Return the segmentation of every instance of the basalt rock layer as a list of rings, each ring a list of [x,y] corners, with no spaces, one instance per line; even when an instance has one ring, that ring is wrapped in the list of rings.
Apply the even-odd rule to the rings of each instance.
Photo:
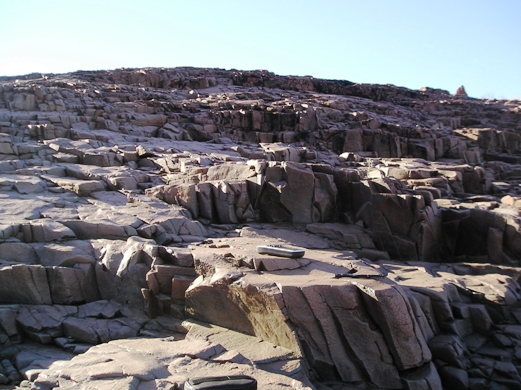
[[[437,389],[519,388],[521,363],[520,265],[521,255],[521,102],[475,99],[430,88],[414,91],[399,87],[276,75],[266,71],[179,68],[173,69],[130,69],[0,78],[0,384],[21,382],[36,388],[179,388],[188,375],[245,373],[256,377],[265,388],[338,388]],[[268,244],[305,248],[306,255],[298,260],[257,254],[255,246]],[[270,348],[247,348],[269,342]]]

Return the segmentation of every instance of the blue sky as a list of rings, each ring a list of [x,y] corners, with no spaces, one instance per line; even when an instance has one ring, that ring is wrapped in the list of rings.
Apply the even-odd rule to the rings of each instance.
[[[264,69],[283,75],[311,75],[318,78],[342,79],[360,83],[392,84],[417,89],[425,86],[446,89],[453,94],[459,85],[464,85],[469,95],[479,98],[521,98],[521,0],[438,0],[434,1],[402,0],[320,0],[209,1],[111,0],[0,0],[0,75],[19,75],[33,72],[60,73],[78,70],[111,69],[122,67],[166,67],[189,66],[247,70]]]

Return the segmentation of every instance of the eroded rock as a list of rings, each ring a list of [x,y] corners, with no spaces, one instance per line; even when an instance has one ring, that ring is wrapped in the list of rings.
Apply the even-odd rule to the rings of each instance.
[[[69,388],[81,386],[159,388],[180,387],[187,375],[241,372],[255,376],[264,387],[312,387],[305,377],[335,386],[423,389],[454,388],[518,388],[521,381],[516,368],[520,366],[519,261],[521,254],[519,101],[486,101],[430,88],[419,90],[299,77],[281,77],[269,72],[187,68],[88,72],[0,79],[0,356],[0,382],[15,384],[23,377],[47,387]],[[306,249],[304,258],[290,259],[257,254],[254,246],[272,244]],[[26,341],[58,345],[69,352],[84,353],[93,344],[102,344],[68,363],[51,361],[69,358],[48,350],[38,355]],[[184,328],[177,320],[192,316],[210,324]],[[138,336],[172,336],[176,339],[121,341],[110,340]],[[216,329],[217,324],[261,339]]]

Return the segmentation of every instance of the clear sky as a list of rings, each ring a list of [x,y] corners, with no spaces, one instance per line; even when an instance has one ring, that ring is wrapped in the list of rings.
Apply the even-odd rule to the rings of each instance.
[[[109,69],[124,67],[165,67],[188,66],[247,70],[264,69],[283,75],[311,75],[318,78],[342,79],[360,83],[392,84],[417,89],[425,86],[444,89],[454,94],[459,85],[464,85],[469,95],[478,98],[521,98],[521,0],[315,0],[218,1],[175,0],[0,0],[0,75],[19,75],[33,72],[58,73],[80,70]]]

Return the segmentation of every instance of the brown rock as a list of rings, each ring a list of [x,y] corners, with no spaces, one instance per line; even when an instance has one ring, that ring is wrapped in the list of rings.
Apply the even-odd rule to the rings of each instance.
[[[281,188],[280,202],[291,214],[291,221],[294,223],[308,223],[318,221],[320,217],[320,213],[313,204],[314,192],[314,176],[311,169],[307,168],[302,165],[294,163],[286,163],[282,166],[287,177],[288,185]]]
[[[186,291],[195,279],[195,277],[177,275],[172,278],[171,300],[173,304],[185,304],[185,295]]]
[[[52,302],[55,304],[70,305],[93,301],[99,299],[99,295],[93,267],[89,265],[86,269],[82,269],[63,267],[46,267],[47,279],[48,279]]]
[[[366,286],[361,284],[358,286],[361,292],[369,313],[374,322],[380,326],[396,364],[399,370],[419,367],[431,360],[431,353],[416,320],[412,315],[412,310],[406,296],[398,286],[391,286],[378,282],[374,282]]]
[[[469,97],[468,96],[465,90],[464,86],[459,86],[455,94],[455,96],[465,97]]]

